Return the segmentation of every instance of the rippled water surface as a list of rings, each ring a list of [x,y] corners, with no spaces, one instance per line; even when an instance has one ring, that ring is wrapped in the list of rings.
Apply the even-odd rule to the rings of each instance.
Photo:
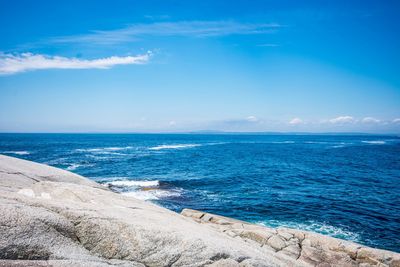
[[[400,252],[400,138],[396,136],[290,135],[227,135],[163,134],[0,134],[0,153],[43,163],[75,172],[95,180],[121,193],[154,202],[177,212],[186,207],[202,210],[270,226],[284,226],[315,231],[337,237],[355,241],[371,246]]]

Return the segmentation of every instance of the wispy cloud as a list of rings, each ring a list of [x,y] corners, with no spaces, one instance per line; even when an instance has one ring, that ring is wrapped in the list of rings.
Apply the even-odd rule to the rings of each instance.
[[[330,123],[336,124],[340,124],[351,123],[355,122],[355,119],[353,117],[349,116],[340,116],[336,118],[334,118],[329,120]]]
[[[282,25],[275,23],[241,23],[233,21],[182,21],[178,22],[161,22],[134,24],[120,29],[105,31],[98,30],[87,34],[75,36],[68,36],[53,38],[50,42],[59,43],[87,43],[104,44],[104,45],[135,41],[144,36],[175,36],[198,37],[207,37],[218,36],[256,34],[274,33]]]
[[[395,120],[394,118],[392,122],[396,124],[398,124],[396,123],[400,124],[400,118],[395,118]]]
[[[152,52],[141,55],[120,57],[121,56],[114,56],[89,60],[74,58],[70,58],[58,56],[51,56],[39,54],[26,53],[18,54],[8,54],[0,53],[0,75],[9,75],[32,70],[55,69],[107,69],[117,65],[138,64],[143,64],[148,62]]]

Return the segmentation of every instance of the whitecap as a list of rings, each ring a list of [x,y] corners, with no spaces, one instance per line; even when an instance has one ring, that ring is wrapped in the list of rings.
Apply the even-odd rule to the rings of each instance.
[[[116,180],[118,181],[113,181],[105,183],[105,185],[109,186],[124,187],[155,187],[159,186],[159,181],[157,180],[150,181],[148,180],[138,181],[140,180]]]
[[[360,142],[370,144],[377,145],[381,145],[386,144],[386,142],[382,140],[376,140],[374,141],[362,141]]]
[[[347,147],[353,145],[353,143],[343,142],[339,142],[337,143],[333,143],[336,144],[330,147],[331,148],[340,148]]]
[[[111,147],[95,148],[79,149],[75,149],[75,151],[80,152],[92,152],[96,153],[100,152],[104,152],[106,153],[110,151],[118,151],[131,149],[134,147],[130,146],[126,146],[124,147]]]
[[[200,144],[176,144],[172,145],[161,145],[148,148],[150,150],[155,150],[172,149],[180,149],[191,148],[201,146]]]
[[[131,146],[127,146],[125,147],[110,147],[104,148],[104,150],[117,151],[121,150],[132,149],[132,148]]]
[[[277,142],[272,142],[270,143],[277,144],[292,144],[296,142],[292,141],[275,141]]]
[[[181,196],[183,190],[179,188],[165,189],[159,188],[160,184],[159,180],[121,180],[122,176],[118,178],[113,178],[118,180],[108,181],[102,184],[105,186],[107,186],[123,195],[143,200],[156,200],[168,198]]]
[[[82,166],[79,164],[72,164],[66,168],[66,170],[71,171],[76,169]]]
[[[23,155],[27,155],[31,154],[30,152],[26,151],[5,151],[2,153],[9,154]]]
[[[181,192],[174,190],[169,191],[167,190],[159,190],[155,189],[153,190],[142,190],[126,192],[120,193],[123,195],[143,200],[156,200],[174,197],[178,197],[181,196]]]

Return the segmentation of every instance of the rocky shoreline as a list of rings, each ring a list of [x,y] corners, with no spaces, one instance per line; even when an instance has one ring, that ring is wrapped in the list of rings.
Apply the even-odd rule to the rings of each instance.
[[[354,243],[314,233],[284,228],[273,229],[220,216],[187,209],[178,214],[153,204],[115,193],[90,180],[67,171],[28,161],[0,155],[0,266],[392,266],[400,266],[400,253],[370,248]]]

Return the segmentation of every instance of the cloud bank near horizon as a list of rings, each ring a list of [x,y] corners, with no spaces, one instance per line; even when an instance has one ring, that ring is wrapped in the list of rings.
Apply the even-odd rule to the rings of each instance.
[[[0,75],[10,75],[28,71],[48,69],[108,69],[117,65],[140,64],[144,64],[148,62],[152,52],[147,52],[146,54],[131,56],[114,56],[89,60],[85,59],[71,58],[59,56],[52,56],[40,54],[27,53],[15,54],[0,53]]]

